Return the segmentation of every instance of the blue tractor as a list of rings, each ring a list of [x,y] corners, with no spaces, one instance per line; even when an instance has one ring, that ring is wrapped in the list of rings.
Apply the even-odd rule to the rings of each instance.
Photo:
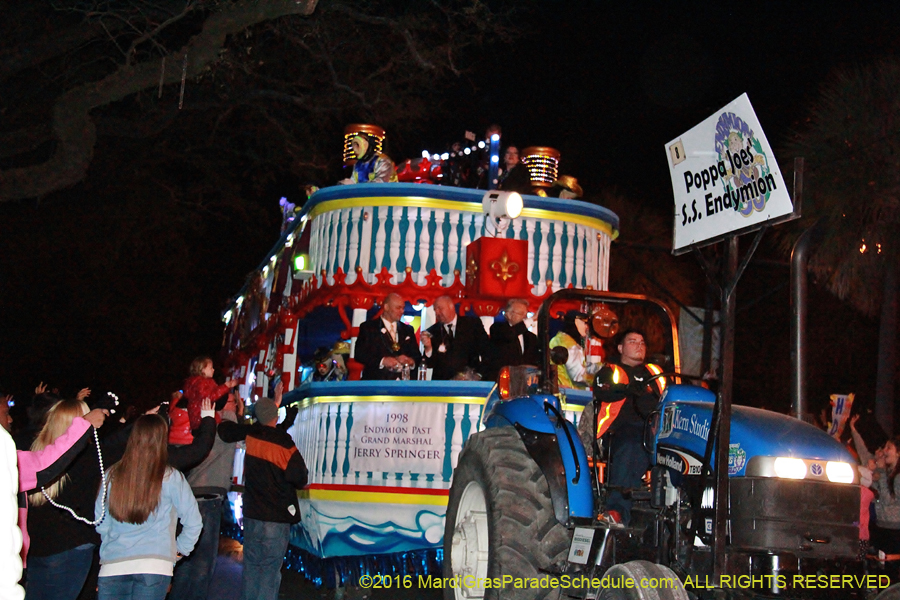
[[[467,439],[454,473],[447,512],[444,542],[444,576],[455,583],[445,588],[445,598],[603,598],[607,599],[768,598],[864,598],[873,595],[868,588],[886,587],[881,578],[866,575],[865,564],[858,559],[860,493],[854,459],[844,447],[822,431],[791,416],[738,405],[723,413],[715,394],[679,374],[677,330],[671,314],[663,304],[643,296],[571,289],[556,292],[543,304],[538,317],[539,339],[545,349],[560,312],[573,307],[590,315],[613,310],[623,328],[638,326],[647,331],[666,384],[654,410],[646,416],[643,445],[652,465],[643,487],[618,490],[633,502],[631,521],[626,527],[602,518],[611,488],[602,475],[609,456],[609,440],[602,437],[585,447],[570,416],[592,401],[591,390],[558,390],[555,364],[548,354],[541,367],[514,367],[504,371],[484,407],[480,431]],[[726,431],[728,464],[717,464],[715,448]],[[731,430],[716,423],[724,413]]]

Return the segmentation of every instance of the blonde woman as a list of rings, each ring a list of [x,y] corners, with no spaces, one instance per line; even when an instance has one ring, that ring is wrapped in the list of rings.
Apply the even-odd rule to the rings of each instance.
[[[99,537],[94,529],[94,502],[102,477],[102,468],[94,436],[88,436],[85,445],[71,449],[72,461],[61,475],[28,493],[28,520],[30,535],[26,600],[73,600],[78,597],[89,572]],[[58,440],[77,419],[88,414],[88,406],[81,400],[59,400],[47,413],[44,424],[31,446],[31,452],[42,451]],[[124,448],[124,437],[115,434],[103,447],[103,456],[109,465],[118,460]]]
[[[168,429],[166,422],[158,415],[143,415],[135,423],[122,460],[111,468],[107,479],[108,497],[108,514],[96,528],[101,537],[98,600],[138,599],[143,600],[162,600],[166,595],[175,562],[192,551],[202,530],[202,520],[192,492],[183,475],[167,465],[168,453],[167,447]],[[96,499],[96,513],[101,511],[103,493],[102,489]],[[182,533],[175,537],[176,518],[183,523]]]
[[[16,451],[18,486],[14,487],[13,501],[17,492],[39,489],[56,481],[78,454],[85,449],[94,430],[102,425],[108,413],[101,409],[95,409],[82,417],[74,418],[66,431],[55,438],[52,443],[34,451]],[[14,583],[21,577],[22,564],[28,554],[29,542],[27,522],[27,503],[18,507],[18,519],[19,531],[11,531],[12,546],[18,554],[15,559],[2,561],[2,570],[5,579],[8,575]],[[21,588],[15,587],[16,596],[21,593]]]

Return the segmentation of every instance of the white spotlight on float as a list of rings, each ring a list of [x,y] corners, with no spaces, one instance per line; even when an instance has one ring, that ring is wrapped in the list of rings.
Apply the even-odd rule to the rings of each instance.
[[[490,222],[494,237],[502,237],[512,220],[520,216],[523,209],[523,198],[516,192],[507,192],[495,190],[490,190],[483,197],[482,205],[486,221]]]

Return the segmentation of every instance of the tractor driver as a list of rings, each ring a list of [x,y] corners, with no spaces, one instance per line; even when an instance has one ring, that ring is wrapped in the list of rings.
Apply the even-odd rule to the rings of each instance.
[[[607,500],[606,515],[608,520],[626,525],[630,522],[632,501],[622,494],[621,488],[639,488],[642,484],[642,477],[650,466],[650,457],[643,447],[643,429],[645,419],[654,409],[665,386],[664,378],[652,378],[663,372],[660,367],[651,363],[645,363],[646,349],[645,336],[640,330],[628,329],[621,336],[617,348],[620,358],[607,364],[598,373],[593,384],[593,406],[596,417],[596,439],[610,432],[608,483],[612,488]],[[594,419],[587,410],[582,420],[588,428],[594,423]]]

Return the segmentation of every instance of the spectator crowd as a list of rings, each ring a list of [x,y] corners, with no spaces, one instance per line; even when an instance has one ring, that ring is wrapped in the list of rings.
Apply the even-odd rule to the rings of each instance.
[[[245,419],[236,380],[215,383],[213,362],[208,356],[194,359],[182,392],[175,392],[169,401],[129,420],[119,415],[118,401],[111,395],[92,402],[87,387],[70,400],[40,383],[23,419],[9,416],[11,396],[0,397],[0,446],[3,456],[4,493],[0,505],[4,534],[0,536],[0,599],[73,600],[78,598],[170,600],[207,599],[215,568],[223,510],[231,486],[236,443],[244,442],[247,449],[243,506],[244,552],[242,599],[277,599],[283,561],[292,525],[300,520],[296,490],[306,485],[308,468],[287,432],[297,413],[291,406],[279,425],[282,386],[276,384],[272,398],[261,398],[253,405],[253,419]]]

